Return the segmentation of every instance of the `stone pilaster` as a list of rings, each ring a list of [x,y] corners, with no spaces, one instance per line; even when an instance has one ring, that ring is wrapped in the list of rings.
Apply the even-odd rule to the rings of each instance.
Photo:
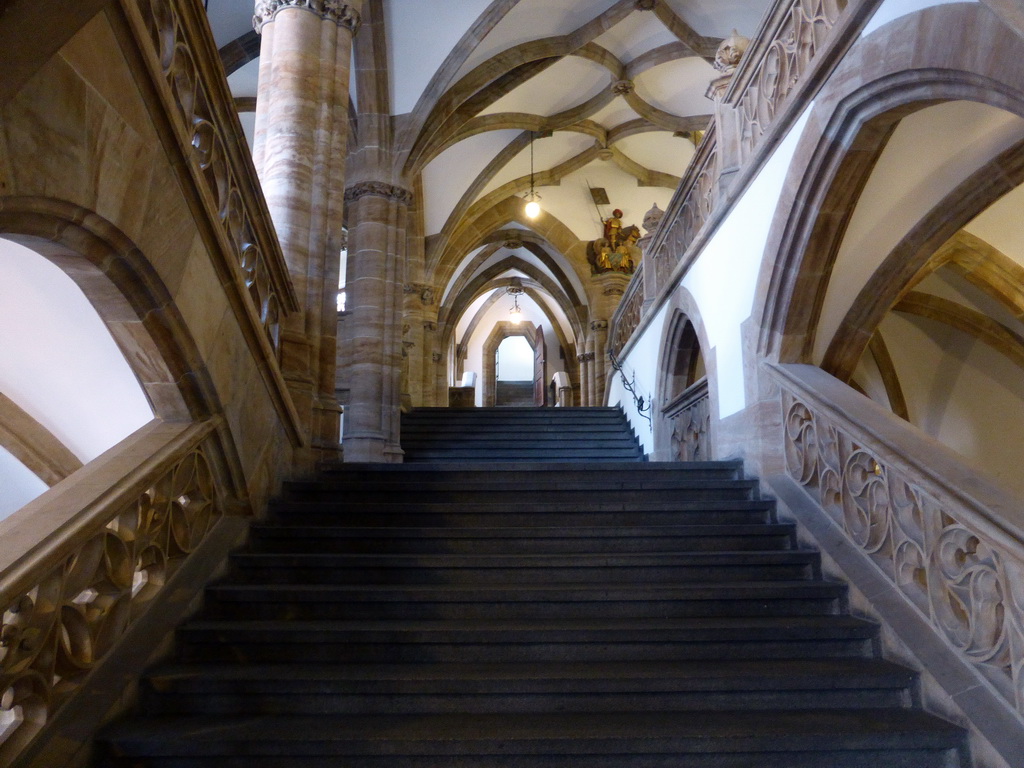
[[[404,338],[407,344],[411,344],[406,360],[407,378],[408,385],[405,391],[413,407],[428,405],[427,400],[433,401],[433,383],[432,367],[430,355],[433,350],[433,333],[437,327],[436,319],[437,311],[433,287],[423,283],[406,283],[404,287]]]
[[[609,320],[614,314],[630,281],[630,276],[620,272],[607,272],[592,276],[593,283],[590,330],[587,349],[594,356],[591,366],[591,396],[593,405],[605,405],[606,387],[610,367],[607,357]]]
[[[345,163],[348,129],[347,108],[352,36],[359,22],[359,0],[260,0],[255,4],[254,27],[262,34],[260,76],[253,155],[270,212],[302,310],[291,317],[282,335],[282,369],[303,422],[307,448],[299,455],[308,470],[316,459],[337,455],[338,441],[338,406],[335,396],[335,353],[337,329],[335,299],[341,246]]]
[[[406,230],[411,193],[401,187],[378,181],[363,181],[350,186],[345,194],[349,220],[348,316],[344,325],[349,391],[344,427],[344,455],[347,462],[399,462],[403,454],[399,444],[403,361],[403,309]]]
[[[590,406],[594,405],[593,396],[592,364],[594,359],[594,353],[585,351],[577,356],[580,367],[581,406]]]

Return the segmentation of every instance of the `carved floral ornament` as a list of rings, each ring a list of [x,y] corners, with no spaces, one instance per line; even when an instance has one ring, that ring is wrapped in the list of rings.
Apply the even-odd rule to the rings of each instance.
[[[737,102],[741,123],[741,148],[745,157],[751,153],[772,122],[788,96],[809,70],[817,52],[825,45],[846,3],[842,0],[792,0],[791,9],[764,55],[757,61],[752,78]]]
[[[406,205],[411,205],[414,200],[413,194],[409,190],[385,182],[375,181],[358,182],[345,190],[344,199],[347,204],[367,196],[379,196]]]
[[[710,399],[705,378],[703,395],[681,410],[667,416],[672,429],[670,438],[671,442],[671,459],[677,461],[703,461],[711,458],[710,443]]]
[[[86,682],[90,671],[102,661],[162,588],[166,580],[206,536],[223,512],[216,482],[203,447],[191,450],[156,478],[143,493],[112,509],[110,515],[76,551],[56,563],[30,587],[6,595],[0,626],[0,723],[14,726],[0,729],[0,764],[11,765],[13,757],[48,723],[62,704]]]
[[[253,26],[257,33],[261,32],[264,25],[272,21],[279,11],[286,8],[294,8],[311,12],[317,14],[322,19],[333,22],[349,30],[354,34],[357,30],[360,23],[360,15],[353,7],[341,0],[257,0],[254,11]]]
[[[642,317],[642,308],[644,296],[643,291],[637,287],[632,289],[629,294],[620,305],[613,320],[613,326],[609,334],[611,348],[617,351],[621,351],[637,328]]]
[[[408,295],[418,295],[421,301],[425,305],[429,305],[433,304],[434,296],[434,291],[433,286],[425,283],[408,283],[403,286],[404,293]]]
[[[173,96],[173,109],[177,114],[177,122],[183,144],[192,148],[190,160],[215,202],[222,230],[244,282],[251,303],[272,347],[279,348],[281,314],[287,310],[282,306],[280,274],[287,269],[253,224],[260,214],[250,211],[243,195],[241,179],[229,155],[224,138],[224,127],[218,123],[206,83],[188,44],[183,21],[173,3],[156,0],[140,0],[139,9],[149,31],[155,57]],[[271,267],[276,261],[280,273]]]
[[[907,475],[879,459],[873,451],[788,392],[783,392],[785,451],[788,473],[817,496],[821,505],[846,534],[929,619],[934,627],[1020,712],[1024,710],[1024,563],[969,523],[978,512],[945,506]]]

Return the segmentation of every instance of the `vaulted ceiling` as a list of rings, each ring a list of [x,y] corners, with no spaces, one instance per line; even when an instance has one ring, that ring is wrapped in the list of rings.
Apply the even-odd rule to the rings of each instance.
[[[580,269],[554,269],[537,248],[493,255],[496,245],[461,240],[458,233],[472,222],[488,220],[501,231],[523,227],[506,214],[530,187],[532,159],[534,182],[548,220],[565,242],[600,237],[601,217],[620,207],[625,224],[638,224],[654,202],[664,210],[695,151],[694,131],[705,128],[713,106],[704,93],[718,74],[711,63],[720,40],[735,30],[750,37],[755,32],[768,0],[364,0],[381,4],[388,50],[390,108],[397,125],[411,127],[405,171],[421,185],[429,273],[443,284],[445,295],[457,284],[469,284],[504,255],[534,266],[533,278],[550,277],[568,293],[579,289]],[[251,128],[258,73],[258,40],[251,35],[252,0],[208,0],[207,10],[247,131]],[[597,210],[589,188],[604,188],[611,203]]]

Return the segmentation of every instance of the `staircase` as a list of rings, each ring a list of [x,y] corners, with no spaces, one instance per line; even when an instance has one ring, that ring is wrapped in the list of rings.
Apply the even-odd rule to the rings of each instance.
[[[233,556],[229,578],[208,588],[204,611],[178,631],[178,657],[144,679],[140,716],[110,727],[102,737],[102,766],[180,768],[570,768],[954,768],[967,765],[964,732],[915,708],[915,674],[878,658],[878,626],[846,613],[844,586],[820,578],[818,554],[797,548],[793,527],[776,521],[772,502],[761,499],[738,463],[665,464],[606,461],[500,463],[481,452],[484,461],[432,465],[343,465],[327,468],[318,481],[290,483],[267,520],[253,526],[249,547]],[[461,456],[446,429],[438,429],[438,446],[419,433],[414,457]],[[596,451],[579,441],[573,454]]]
[[[551,408],[547,407],[513,408],[420,408],[402,416],[402,443],[406,463],[466,461],[546,461],[577,462],[644,461],[643,451],[622,411],[617,408]]]
[[[498,380],[496,384],[496,405],[500,407],[531,407],[535,406],[534,397],[534,381],[504,381]]]

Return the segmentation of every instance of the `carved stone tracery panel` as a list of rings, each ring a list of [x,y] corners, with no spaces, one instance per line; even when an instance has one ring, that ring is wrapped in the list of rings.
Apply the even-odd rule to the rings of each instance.
[[[261,242],[253,223],[253,214],[246,205],[239,177],[227,152],[223,134],[212,107],[210,93],[188,41],[187,32],[176,3],[153,0],[137,0],[153,46],[152,52],[171,92],[177,112],[178,126],[192,150],[190,160],[198,170],[215,207],[221,228],[230,246],[251,303],[272,347],[277,351],[280,341],[280,321],[287,305],[282,305],[280,277],[276,278],[270,262],[273,246]],[[281,258],[278,273],[287,274]]]
[[[783,390],[785,454],[788,474],[818,498],[823,508],[854,542],[930,620],[935,628],[1020,711],[1024,713],[1024,563],[969,523],[979,513],[967,507],[956,509],[943,505],[920,484],[878,458],[872,450],[789,391]]]
[[[815,55],[823,46],[846,4],[845,0],[793,0],[789,11],[766,51],[757,63],[753,74],[735,103],[740,119],[741,151],[744,159],[749,156],[777,115],[786,99],[810,68]]]
[[[203,446],[191,450],[160,475],[140,495],[118,509],[86,542],[60,561],[30,587],[14,594],[4,590],[0,628],[0,764],[7,764],[37,734],[69,696],[78,691],[89,671],[102,660],[162,587],[168,577],[202,541],[222,512],[220,496]]]

